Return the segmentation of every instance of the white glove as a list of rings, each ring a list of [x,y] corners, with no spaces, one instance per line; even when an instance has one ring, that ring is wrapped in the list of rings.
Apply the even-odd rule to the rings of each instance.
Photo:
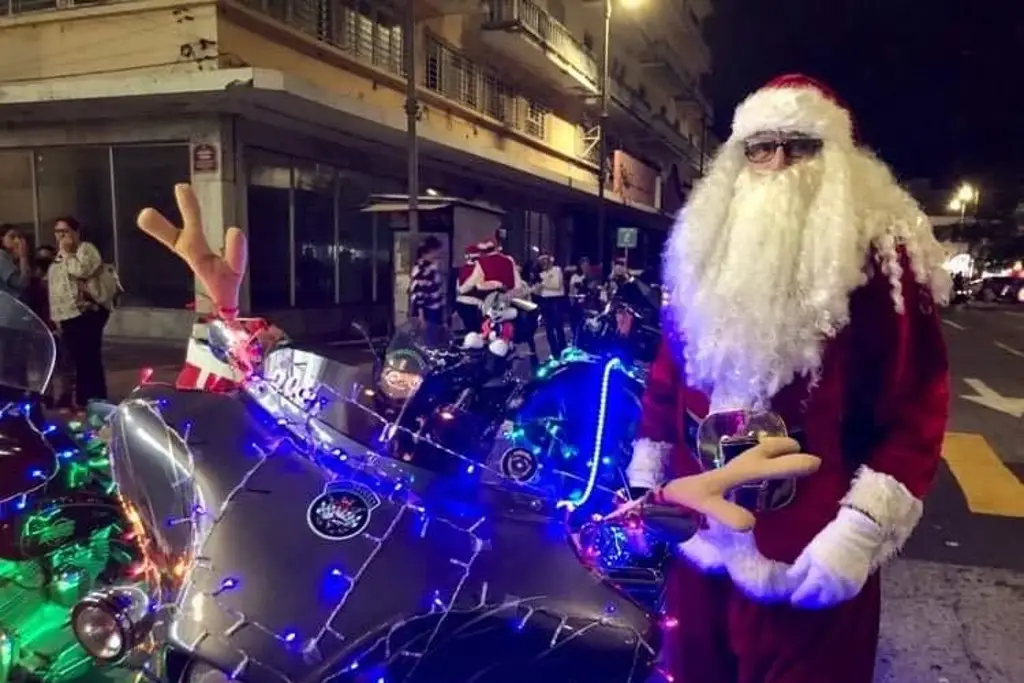
[[[880,526],[866,515],[850,507],[843,506],[834,520],[815,536],[786,574],[793,589],[789,600],[795,606],[811,609],[830,607],[855,597],[862,589],[875,566],[875,558],[886,537]]]

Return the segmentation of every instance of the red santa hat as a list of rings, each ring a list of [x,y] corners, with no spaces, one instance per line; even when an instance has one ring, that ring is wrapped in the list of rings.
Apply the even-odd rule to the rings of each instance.
[[[822,83],[802,74],[788,74],[774,78],[763,87],[747,97],[736,109],[732,125],[731,141],[743,140],[758,132],[771,131],[800,133],[820,139],[826,142],[849,146],[854,144],[855,134],[851,113],[834,92]]]

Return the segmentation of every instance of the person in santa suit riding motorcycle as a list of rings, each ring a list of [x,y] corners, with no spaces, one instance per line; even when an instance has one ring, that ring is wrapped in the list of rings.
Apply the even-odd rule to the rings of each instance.
[[[456,311],[466,331],[471,332],[480,330],[482,323],[482,305],[487,293],[474,286],[465,286],[476,271],[476,265],[480,255],[479,246],[475,244],[467,247],[464,252],[464,261],[457,273]]]
[[[512,257],[502,252],[496,241],[488,240],[477,244],[474,248],[478,255],[474,266],[465,280],[460,279],[458,294],[467,294],[475,289],[487,293],[497,290],[503,291],[515,296],[521,296],[529,290],[523,281],[518,264]]]
[[[473,268],[465,280],[460,275],[457,295],[466,296],[476,291],[483,296],[495,291],[502,291],[512,296],[525,298],[529,296],[529,288],[523,279],[520,268],[515,259],[503,252],[495,240],[488,240],[475,245],[475,250],[479,255]],[[529,348],[531,364],[538,365],[536,345],[534,337],[537,325],[535,314],[524,314],[516,320],[515,343],[525,343]]]
[[[716,457],[730,457],[722,441],[703,442],[708,425],[771,411],[822,465],[817,473],[799,482],[768,483],[745,501],[758,518],[754,532],[734,532],[712,523],[684,544],[668,588],[669,608],[678,624],[666,636],[664,655],[676,683],[872,683],[879,626],[880,568],[900,550],[922,516],[922,501],[935,476],[948,414],[949,384],[947,357],[936,307],[948,299],[951,282],[942,266],[945,256],[924,213],[879,160],[857,145],[851,113],[828,88],[804,76],[782,76],[748,97],[735,112],[731,134],[678,218],[664,255],[664,278],[669,294],[662,344],[646,387],[641,424],[628,473],[633,492],[658,487],[666,477],[691,474]]]

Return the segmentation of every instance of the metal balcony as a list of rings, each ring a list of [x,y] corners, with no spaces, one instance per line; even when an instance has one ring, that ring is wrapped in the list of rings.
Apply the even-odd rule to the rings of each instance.
[[[504,57],[522,65],[523,70],[534,74],[563,91],[580,92],[593,95],[599,92],[599,68],[595,60],[567,28],[530,0],[490,0],[481,27],[481,42],[487,47]]]
[[[640,57],[640,66],[648,73],[669,85],[676,94],[675,101],[687,104],[695,108],[701,116],[711,116],[711,106],[700,90],[698,80],[684,64],[681,56],[664,40],[652,42]]]
[[[659,113],[655,112],[640,94],[618,79],[612,81],[610,96],[612,107],[610,113],[614,118],[618,128],[627,133],[628,137],[647,148],[667,148],[678,158],[687,160],[695,169],[701,167],[701,152],[699,143],[694,143],[674,125]]]

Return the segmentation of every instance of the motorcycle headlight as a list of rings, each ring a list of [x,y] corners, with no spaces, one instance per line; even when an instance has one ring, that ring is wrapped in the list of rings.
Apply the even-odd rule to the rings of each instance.
[[[143,641],[152,627],[153,615],[148,597],[142,590],[135,588],[112,588],[92,593],[77,603],[72,610],[71,619],[73,633],[88,655],[104,663],[120,660]]]
[[[412,396],[419,388],[423,380],[421,374],[408,372],[387,367],[381,374],[381,388],[385,395],[393,400],[405,400]]]

